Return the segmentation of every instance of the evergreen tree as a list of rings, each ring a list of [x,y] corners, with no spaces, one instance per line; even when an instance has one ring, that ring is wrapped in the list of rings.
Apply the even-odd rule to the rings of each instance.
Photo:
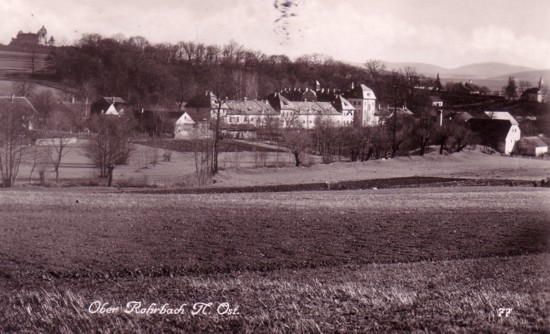
[[[442,85],[440,79],[439,73],[437,73],[436,78],[434,85],[436,91],[440,91],[442,89]]]
[[[504,92],[506,97],[511,100],[515,100],[517,96],[517,86],[515,82],[514,77],[509,77],[508,83],[506,87],[504,87]]]

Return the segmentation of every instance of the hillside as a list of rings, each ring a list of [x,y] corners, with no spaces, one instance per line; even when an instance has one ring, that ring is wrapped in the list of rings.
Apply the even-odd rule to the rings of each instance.
[[[550,69],[548,70],[535,70],[519,72],[510,73],[510,74],[498,76],[491,79],[500,80],[508,80],[508,76],[513,76],[517,84],[520,81],[529,81],[533,86],[537,85],[541,76],[546,84],[550,83]]]
[[[411,67],[416,69],[416,71],[427,76],[435,76],[438,72],[442,78],[458,80],[479,79],[491,79],[500,80],[503,78],[507,79],[511,73],[526,72],[534,71],[539,74],[536,70],[523,66],[518,66],[501,63],[492,62],[472,64],[454,68],[447,68],[430,64],[410,62],[402,63],[397,63],[385,62],[386,68],[389,70],[398,70],[407,67]]]
[[[47,53],[36,53],[21,51],[12,51],[4,47],[0,49],[0,78],[15,77],[30,77],[33,73],[33,65],[34,67],[34,75],[40,75],[51,74],[51,71]]]

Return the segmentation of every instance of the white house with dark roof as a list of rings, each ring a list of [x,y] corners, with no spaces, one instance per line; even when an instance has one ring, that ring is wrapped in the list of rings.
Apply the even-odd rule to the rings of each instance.
[[[184,112],[176,121],[175,126],[174,135],[175,139],[189,139],[206,138],[211,135],[210,130],[210,110],[197,110],[189,109]]]
[[[504,154],[511,154],[514,150],[517,141],[519,141],[521,137],[521,131],[519,127],[519,123],[508,112],[500,111],[485,111],[484,117],[470,118],[467,123],[471,130],[479,135],[481,140],[481,144],[491,147]]]
[[[376,97],[372,89],[363,84],[356,86],[352,84],[351,88],[344,93],[344,97],[352,104],[355,109],[355,121],[358,125],[363,126],[371,126],[378,125],[379,119],[375,116],[376,112]]]

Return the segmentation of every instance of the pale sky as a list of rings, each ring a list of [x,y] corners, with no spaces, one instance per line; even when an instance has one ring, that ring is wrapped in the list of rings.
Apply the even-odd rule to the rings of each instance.
[[[302,54],[319,53],[330,55],[336,59],[362,63],[369,59],[378,59],[394,62],[421,62],[447,67],[454,67],[481,62],[499,62],[550,70],[550,0],[459,0],[455,1],[439,0],[290,0],[295,3],[290,12],[296,15],[275,23],[282,13],[274,7],[275,0],[15,0],[0,0],[0,43],[7,45],[19,30],[37,32],[43,24],[58,42],[72,43],[86,33],[98,33],[107,37],[120,33],[127,37],[141,35],[153,43],[166,42],[191,41],[222,45],[233,39],[248,49],[259,50],[267,54],[285,54],[293,58]],[[286,39],[281,28],[286,28],[289,34]]]

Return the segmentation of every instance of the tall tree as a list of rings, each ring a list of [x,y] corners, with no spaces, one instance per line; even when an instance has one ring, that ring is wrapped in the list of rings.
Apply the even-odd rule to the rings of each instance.
[[[507,98],[511,100],[515,100],[517,96],[517,86],[513,77],[510,76],[508,80],[508,82],[507,86],[504,87],[504,92]]]
[[[15,182],[19,171],[19,167],[22,160],[25,148],[32,138],[29,130],[30,126],[30,119],[32,116],[32,109],[27,108],[21,101],[21,98],[12,98],[10,99],[3,99],[0,103],[0,172],[2,179],[2,185],[6,188],[12,187]]]
[[[59,171],[62,160],[71,149],[70,142],[70,135],[67,134],[71,130],[73,117],[70,115],[66,115],[59,111],[54,111],[49,117],[46,123],[46,136],[51,142],[46,151],[54,168],[57,183],[59,179]]]

